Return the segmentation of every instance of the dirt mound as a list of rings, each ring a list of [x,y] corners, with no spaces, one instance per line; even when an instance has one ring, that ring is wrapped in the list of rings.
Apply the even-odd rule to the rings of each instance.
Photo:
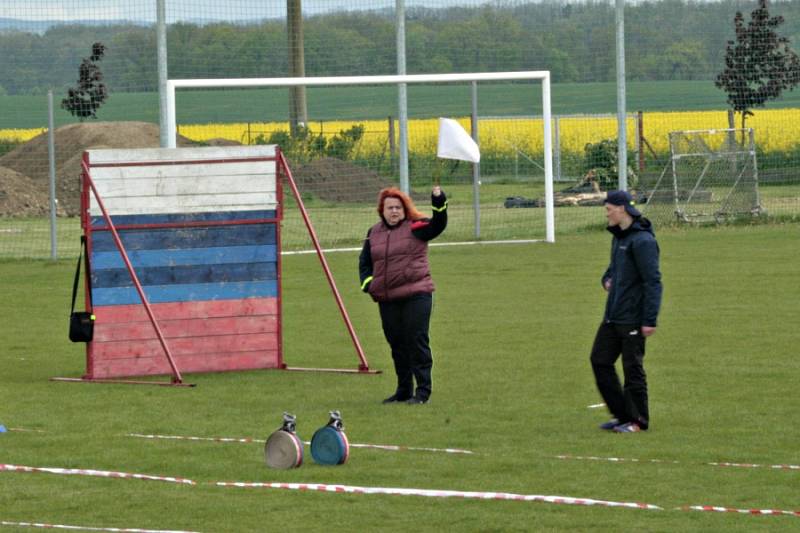
[[[83,152],[88,149],[117,148],[127,149],[142,148],[154,148],[160,145],[159,127],[155,124],[143,122],[87,122],[64,126],[55,130],[55,148],[56,196],[59,201],[59,215],[75,216],[80,212],[80,180]],[[43,133],[0,158],[0,168],[5,167],[0,182],[0,216],[34,216],[47,213],[49,208],[49,170],[47,133]],[[292,170],[301,192],[310,194],[324,201],[343,203],[375,202],[379,190],[393,184],[370,169],[334,158],[323,158],[304,165],[293,165]],[[202,144],[217,146],[233,146],[241,143],[220,139],[212,139]],[[194,141],[178,136],[178,146],[198,146]]]
[[[43,187],[26,176],[8,168],[0,167],[0,217],[14,216],[31,217],[41,217],[49,214],[49,192],[47,186]]]
[[[154,148],[160,146],[159,126],[153,123],[139,122],[88,122],[64,126],[55,130],[55,149],[56,195],[65,214],[72,216],[79,214],[81,161],[84,150],[102,148]],[[43,190],[47,192],[49,176],[48,149],[48,136],[45,132],[0,158],[0,165],[30,178],[36,186],[30,194]],[[191,140],[178,136],[178,146],[189,146],[196,145]],[[43,201],[46,206],[48,201],[46,195]]]
[[[380,189],[394,185],[370,169],[345,161],[333,158],[323,158],[304,165],[299,165],[290,163],[293,175],[302,194],[308,193],[324,201],[337,202],[370,203],[375,202]]]
[[[213,138],[205,141],[204,140],[202,144],[210,146],[240,146],[243,144],[240,142],[223,138]]]

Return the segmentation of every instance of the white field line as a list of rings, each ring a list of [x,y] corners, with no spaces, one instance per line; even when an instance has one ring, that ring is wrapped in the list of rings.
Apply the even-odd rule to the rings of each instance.
[[[566,460],[579,460],[602,461],[612,462],[655,463],[682,464],[680,461],[674,460],[650,459],[627,458],[611,457],[583,456],[561,455],[556,455],[554,458]],[[767,465],[751,463],[713,462],[699,463],[701,464],[711,466],[739,468],[767,468],[779,470],[800,470],[800,465],[788,464],[783,464]]]
[[[265,443],[264,439],[226,437],[204,437],[188,436],[166,435],[153,435],[132,433],[125,436],[140,438],[159,440],[176,440],[199,441],[221,442],[228,443]],[[417,447],[393,445],[358,443],[350,443],[350,447],[357,448],[378,449],[392,451],[420,451],[444,453],[459,454],[476,454],[473,451],[455,448],[445,448]],[[304,441],[304,444],[310,445],[310,441]]]
[[[434,498],[453,498],[488,500],[501,500],[528,501],[572,505],[617,507],[637,509],[661,510],[661,507],[652,504],[633,502],[622,502],[563,496],[541,495],[528,495],[499,492],[485,492],[408,488],[369,487],[307,483],[235,482],[217,482],[216,486],[229,487],[254,488],[268,488],[289,490],[326,492],[350,494],[373,494],[429,497]]]
[[[162,481],[183,484],[194,485],[196,484],[193,480],[173,477],[111,471],[88,469],[70,469],[51,467],[36,467],[6,464],[0,464],[0,472],[48,473],[62,475],[74,475],[95,477],[116,478],[125,478],[155,481]]]
[[[460,246],[489,245],[504,244],[524,244],[545,243],[545,239],[524,239],[522,240],[501,240],[479,241],[449,242],[436,242],[429,243],[429,247]],[[322,249],[322,253],[353,252],[360,252],[363,247],[346,247],[344,248],[338,248]],[[282,251],[280,255],[303,255],[317,253],[313,248],[308,250],[288,251]]]
[[[50,529],[63,529],[77,531],[95,531],[133,533],[197,533],[197,532],[177,530],[158,530],[134,528],[95,527],[44,523],[36,522],[22,522],[0,521],[0,525],[20,527],[26,527]]]

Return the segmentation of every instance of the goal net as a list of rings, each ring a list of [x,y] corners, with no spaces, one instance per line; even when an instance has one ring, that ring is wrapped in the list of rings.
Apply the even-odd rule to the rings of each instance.
[[[758,185],[758,177],[754,131],[749,129],[731,129],[676,131],[669,133],[672,174],[671,194],[677,220],[684,222],[723,222],[737,217],[757,215],[761,213]]]
[[[286,156],[323,249],[359,247],[367,230],[377,219],[376,202],[379,189],[389,186],[407,188],[420,211],[430,216],[430,190],[439,183],[448,196],[449,228],[436,242],[530,240],[554,241],[549,71],[393,76],[170,80],[167,85],[167,108],[171,147],[192,141],[210,144],[277,144]],[[482,161],[476,166],[469,162],[436,158],[439,117],[456,119],[479,143]],[[296,207],[287,203],[284,213],[283,248],[299,250],[308,249],[310,244]],[[304,87],[307,107],[298,124],[289,124],[290,96],[295,87]],[[530,200],[525,209],[509,208],[506,199],[514,197]],[[402,89],[407,91],[406,121],[402,121],[398,96]]]

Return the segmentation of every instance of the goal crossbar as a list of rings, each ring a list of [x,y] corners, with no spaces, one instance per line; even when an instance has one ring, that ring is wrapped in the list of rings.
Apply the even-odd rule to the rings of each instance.
[[[545,200],[546,242],[555,242],[553,186],[550,75],[550,71],[518,71],[514,72],[494,72],[472,73],[397,75],[364,76],[251,78],[189,79],[179,79],[167,80],[166,91],[167,148],[176,148],[177,140],[176,102],[175,93],[177,88],[206,88],[328,86],[357,85],[398,85],[407,84],[537,80],[541,80],[542,86],[543,153],[545,176]]]

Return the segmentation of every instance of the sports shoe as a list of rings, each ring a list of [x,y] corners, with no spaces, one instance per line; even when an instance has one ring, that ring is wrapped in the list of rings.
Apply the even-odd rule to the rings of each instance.
[[[627,433],[640,432],[641,430],[640,426],[635,422],[631,422],[619,425],[613,428],[613,431],[617,433]]]
[[[425,399],[415,396],[406,401],[407,404],[414,405],[419,405],[428,403],[428,399]]]
[[[387,398],[382,401],[383,404],[398,403],[405,402],[409,400],[409,397],[404,397],[397,394],[393,394],[393,395]]]
[[[614,428],[621,424],[617,418],[613,418],[608,421],[599,425],[599,429],[610,431],[616,429]]]

